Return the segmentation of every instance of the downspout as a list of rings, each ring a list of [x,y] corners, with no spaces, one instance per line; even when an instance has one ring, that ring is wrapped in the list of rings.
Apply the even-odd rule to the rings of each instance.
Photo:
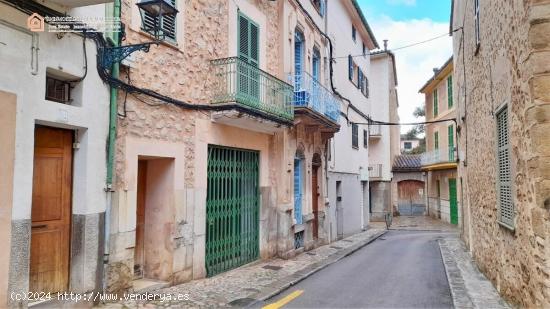
[[[103,289],[105,292],[107,284],[106,267],[109,261],[110,241],[110,231],[111,211],[112,207],[114,190],[113,189],[113,175],[115,155],[116,139],[117,106],[117,97],[118,91],[116,87],[110,86],[110,101],[109,124],[109,131],[107,157],[107,174],[106,178],[107,204],[107,208],[105,213],[104,232],[104,248],[103,261],[104,265],[103,282]],[[121,14],[121,0],[114,0],[112,15],[115,19],[120,20]],[[114,31],[109,34],[115,46],[120,46],[120,41],[119,32]],[[114,63],[112,67],[111,74],[113,78],[118,79],[119,75],[119,63]]]

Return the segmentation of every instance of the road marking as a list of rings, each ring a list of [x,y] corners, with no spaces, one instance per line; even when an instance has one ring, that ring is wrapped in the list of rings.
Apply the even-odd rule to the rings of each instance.
[[[302,290],[297,290],[293,292],[274,303],[262,307],[262,309],[278,309],[282,307],[301,295],[304,291]]]

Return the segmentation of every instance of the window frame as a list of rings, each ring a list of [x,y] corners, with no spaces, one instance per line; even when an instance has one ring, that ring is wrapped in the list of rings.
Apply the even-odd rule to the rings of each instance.
[[[512,152],[510,138],[510,114],[508,108],[508,104],[504,104],[495,111],[495,132],[496,136],[495,143],[496,179],[497,221],[499,225],[511,231],[515,231],[516,225],[516,206],[514,203],[514,186],[513,181],[514,170],[512,164]],[[509,182],[508,186],[509,192],[509,199],[510,209],[508,210],[511,214],[510,221],[502,220],[502,182]],[[503,181],[501,178],[501,150],[506,150],[507,152],[506,158],[508,161],[509,181]],[[499,118],[504,112],[506,115],[506,121],[505,125],[506,135],[506,143],[501,147],[501,142],[500,138],[502,137],[499,124]]]
[[[172,36],[168,36],[164,34],[164,23],[166,16],[163,16],[162,21],[162,25],[161,23],[160,28],[162,31],[162,37],[161,41],[165,42],[176,43],[177,43],[178,25],[177,18],[177,14],[173,16],[173,23],[174,23]],[[140,29],[146,33],[154,36],[155,34],[143,27],[144,22],[141,23]],[[175,8],[178,8],[178,0],[170,0]],[[145,12],[145,15],[150,18],[154,20],[155,16],[149,16],[149,12]]]
[[[433,116],[434,118],[438,116],[439,112],[438,95],[438,90],[436,87],[432,93],[433,99],[432,97],[433,103]]]
[[[358,132],[358,124],[352,123],[352,148],[357,150],[359,149]]]
[[[316,10],[321,17],[324,17],[325,13],[326,4],[325,6],[325,0],[310,0],[310,1],[312,5]],[[318,1],[319,5],[316,4],[316,1]]]

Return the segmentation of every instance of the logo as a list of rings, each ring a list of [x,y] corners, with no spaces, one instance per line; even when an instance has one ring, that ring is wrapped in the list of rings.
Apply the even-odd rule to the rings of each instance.
[[[44,30],[44,17],[36,13],[34,13],[28,17],[27,22],[27,26],[30,31],[35,32],[43,32]]]

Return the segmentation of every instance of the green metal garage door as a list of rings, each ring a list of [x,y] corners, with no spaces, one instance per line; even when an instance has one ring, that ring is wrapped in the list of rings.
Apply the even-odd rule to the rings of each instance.
[[[207,276],[211,276],[256,260],[259,255],[259,239],[258,235],[259,227],[259,152],[210,145],[208,151],[208,174],[206,216],[206,264]]]

